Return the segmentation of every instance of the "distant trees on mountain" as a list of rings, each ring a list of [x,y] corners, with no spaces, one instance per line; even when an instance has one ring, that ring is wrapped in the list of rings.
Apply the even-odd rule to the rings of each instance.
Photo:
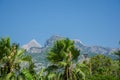
[[[82,61],[78,61],[78,57],[80,54],[80,50],[77,49],[74,45],[74,41],[71,40],[67,38],[56,41],[54,45],[47,54],[47,58],[49,62],[49,66],[41,69],[42,70],[38,71],[39,73],[36,72],[34,68],[36,67],[32,59],[32,58],[33,57],[28,54],[26,54],[24,49],[19,48],[19,45],[15,43],[13,44],[11,43],[10,38],[0,38],[0,80],[119,80],[120,76],[120,55],[120,51],[115,52],[115,55],[118,56],[118,59],[114,60],[109,57],[102,55],[99,54],[92,57],[86,59]]]

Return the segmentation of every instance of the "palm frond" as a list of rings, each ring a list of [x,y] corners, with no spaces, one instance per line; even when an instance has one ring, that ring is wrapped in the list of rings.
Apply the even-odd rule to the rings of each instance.
[[[15,73],[11,72],[8,74],[7,73],[6,80],[12,80],[12,78],[15,78]]]
[[[31,73],[30,73],[28,69],[23,69],[22,72],[27,79],[28,80],[33,80],[34,79]]]
[[[55,80],[55,79],[57,75],[54,73],[50,73],[48,76],[48,80]]]

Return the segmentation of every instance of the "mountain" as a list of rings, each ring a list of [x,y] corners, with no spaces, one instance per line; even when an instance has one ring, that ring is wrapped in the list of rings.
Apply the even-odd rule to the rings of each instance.
[[[78,41],[74,40],[75,42],[75,46],[83,52],[87,54],[94,53],[98,54],[96,53],[103,54],[107,54],[108,55],[120,49],[106,47],[98,46],[88,46],[84,45],[81,41],[77,40]]]
[[[53,45],[55,41],[66,38],[59,35],[54,35],[52,36],[48,39],[46,40],[45,47],[49,47]]]
[[[42,46],[34,39],[32,40],[28,43],[22,46],[22,48],[24,48],[27,52],[34,53],[40,53],[41,51]]]
[[[108,55],[120,49],[112,48],[105,47],[99,46],[88,46],[83,43],[83,42],[78,39],[73,39],[75,43],[76,48],[80,49],[82,53],[83,52],[84,52],[83,55],[84,53],[87,54],[94,53],[99,54],[97,53],[102,54],[107,54]],[[67,37],[62,37],[58,35],[55,35],[51,37],[46,41],[45,45],[46,44],[45,48],[47,46],[51,47],[54,43],[57,39],[58,40],[66,38]]]
[[[32,40],[28,43],[22,46],[22,48],[26,49],[28,55],[29,53],[33,58],[33,62],[34,60],[35,64],[37,67],[36,66],[36,71],[40,71],[38,70],[42,67],[47,66],[49,65],[48,61],[49,62],[46,57],[47,57],[47,53],[49,52],[51,48],[57,40],[64,39],[67,37],[63,37],[58,35],[54,35],[52,36],[48,39],[46,41],[44,46],[43,47],[34,39]],[[79,49],[84,56],[84,57],[82,57],[83,58],[86,56],[92,56],[98,54],[103,54],[109,56],[113,58],[117,57],[116,56],[112,54],[114,52],[118,50],[120,50],[120,49],[112,48],[103,47],[99,46],[88,46],[86,45],[81,41],[77,39],[73,39],[75,43],[76,48]],[[81,59],[81,57],[82,56],[79,56],[79,59]],[[34,54],[35,53],[37,54]]]
[[[24,45],[23,45],[22,49],[23,48],[30,52],[35,53],[40,53],[45,51],[50,49],[49,48],[53,46],[55,42],[55,41],[66,38],[67,37],[63,37],[59,35],[54,35],[52,36],[48,39],[46,41],[45,45],[42,47],[35,39],[31,40],[28,44]],[[120,49],[112,48],[105,47],[99,46],[88,46],[86,45],[81,41],[77,39],[73,39],[75,43],[76,48],[80,49],[82,53],[83,52],[86,54],[94,53],[105,54],[109,55],[114,52]]]

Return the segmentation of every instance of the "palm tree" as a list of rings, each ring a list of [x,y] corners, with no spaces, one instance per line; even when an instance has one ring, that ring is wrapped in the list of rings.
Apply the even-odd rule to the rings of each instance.
[[[33,62],[32,61],[32,57],[28,55],[23,54],[25,53],[25,50],[23,49],[18,49],[18,45],[14,44],[12,47],[11,54],[8,56],[10,65],[9,68],[10,66],[10,74],[13,73],[17,74],[13,77],[17,79],[20,78],[18,77],[25,78],[26,77],[27,79],[26,74],[25,76],[24,72],[29,71],[30,74],[31,72],[31,75],[37,74],[36,73],[34,69],[33,69],[35,66]],[[24,62],[27,62],[28,66],[29,67],[22,67],[19,65],[23,65]],[[31,79],[36,79],[34,78],[37,76],[33,76],[33,78],[31,77]],[[11,77],[13,76],[8,76]]]
[[[5,76],[7,76],[5,75],[9,72],[9,68],[7,66],[9,65],[8,60],[8,55],[10,54],[11,48],[10,42],[10,38],[0,38],[0,76],[1,78]]]
[[[1,79],[17,79],[22,77],[21,73],[22,75],[21,69],[22,69],[20,65],[25,62],[27,62],[29,65],[32,59],[31,56],[25,55],[24,52],[25,54],[25,50],[21,49],[20,50],[18,44],[15,44],[15,43],[11,45],[10,40],[10,38],[3,38],[1,39],[0,40],[0,55],[1,53],[0,60],[0,73]]]
[[[10,43],[10,38],[9,37],[7,38],[0,38],[0,60],[4,57],[10,53],[10,48],[11,50],[10,46],[11,48]]]
[[[78,57],[80,54],[80,50],[76,49],[74,45],[74,41],[71,40],[67,38],[67,39],[60,40],[56,41],[55,45],[53,47],[49,53],[48,54],[48,58],[47,56],[48,60],[52,63],[51,64],[47,69],[48,73],[48,75],[52,73],[53,78],[55,76],[56,76],[60,78],[60,80],[77,80],[79,79],[79,75],[78,77],[77,74],[78,73],[80,72],[81,74],[80,70],[76,70],[79,71],[76,73],[75,71],[75,67],[76,67],[74,63],[76,60],[77,62]],[[53,80],[55,80],[54,78]]]

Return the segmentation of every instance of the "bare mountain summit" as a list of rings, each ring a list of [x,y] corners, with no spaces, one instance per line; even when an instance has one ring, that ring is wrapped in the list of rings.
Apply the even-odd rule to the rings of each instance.
[[[32,51],[32,53],[34,53],[38,52],[39,49],[39,52],[41,47],[42,49],[42,46],[34,39],[32,40],[28,43],[22,46],[22,48],[26,49],[26,51]]]

